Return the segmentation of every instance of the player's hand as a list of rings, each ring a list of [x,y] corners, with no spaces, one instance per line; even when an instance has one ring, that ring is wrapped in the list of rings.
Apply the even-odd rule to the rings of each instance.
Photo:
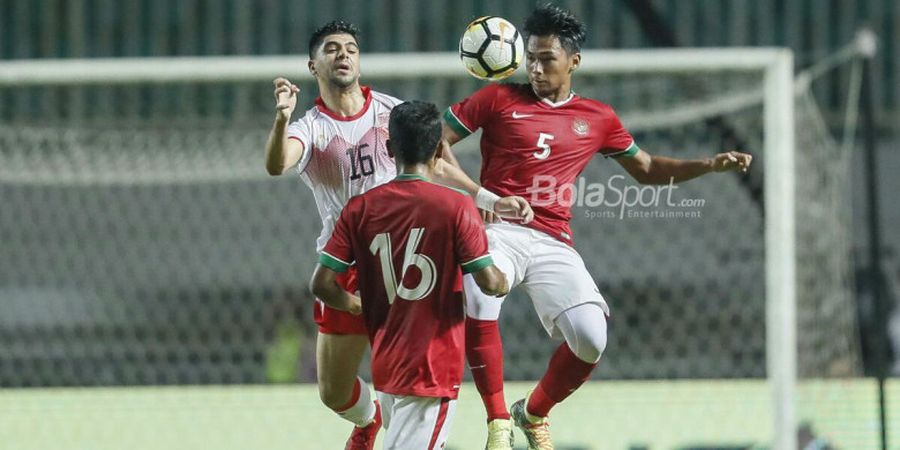
[[[502,280],[502,284],[497,290],[494,294],[494,297],[501,298],[506,296],[509,292],[509,288],[508,281],[505,275],[501,271],[500,276]]]
[[[362,306],[360,297],[357,295],[349,295],[350,299],[350,302],[348,306],[346,311],[352,314],[357,316],[362,314]]]
[[[280,77],[272,81],[275,87],[274,94],[276,101],[276,111],[278,119],[286,121],[290,120],[291,115],[295,109],[299,93],[299,88],[288,80]]]
[[[488,224],[497,223],[501,221],[500,217],[496,214],[492,212],[483,209],[479,209],[479,212],[484,223]]]
[[[521,220],[521,223],[526,224],[533,220],[534,214],[530,205],[523,197],[517,196],[508,196],[502,198],[495,203],[493,213],[501,217],[505,218]]]
[[[730,152],[721,153],[716,155],[713,160],[713,170],[717,172],[721,172],[733,170],[739,170],[744,173],[748,171],[753,159],[752,155],[735,151],[728,151]]]

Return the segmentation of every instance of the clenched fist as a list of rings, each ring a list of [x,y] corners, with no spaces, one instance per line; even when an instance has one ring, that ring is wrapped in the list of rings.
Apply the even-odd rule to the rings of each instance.
[[[273,81],[275,87],[274,94],[276,101],[276,111],[278,120],[289,121],[291,116],[296,106],[299,93],[299,88],[288,80],[280,77]]]
[[[747,172],[752,162],[752,155],[735,151],[731,151],[718,154],[713,158],[713,169],[717,172],[722,172],[732,170],[739,170],[742,172]]]

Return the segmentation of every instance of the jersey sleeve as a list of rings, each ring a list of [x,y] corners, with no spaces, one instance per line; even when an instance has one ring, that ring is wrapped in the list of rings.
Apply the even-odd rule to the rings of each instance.
[[[388,105],[391,109],[405,102],[404,101],[395,97],[386,94],[382,94],[386,97]]]
[[[461,204],[457,212],[457,219],[455,225],[455,250],[458,262],[461,267],[463,273],[470,273],[479,271],[493,264],[488,248],[487,238],[483,223],[472,199],[467,196]]]
[[[351,225],[354,223],[353,214],[356,202],[351,200],[342,211],[340,216],[334,227],[332,234],[319,256],[319,263],[339,273],[346,272],[355,260],[353,253],[351,234],[352,230]]]
[[[625,129],[616,113],[610,108],[609,112],[610,116],[607,120],[607,131],[604,142],[602,144],[599,151],[603,156],[617,158],[634,156],[640,150],[635,143],[633,136]]]
[[[449,107],[444,114],[444,120],[462,139],[483,126],[490,120],[499,93],[500,85],[496,84],[491,84],[477,91],[472,95]]]
[[[302,173],[308,164],[311,157],[314,152],[310,151],[311,147],[310,136],[312,135],[310,122],[307,115],[301,119],[289,124],[287,131],[287,139],[299,141],[303,146],[303,153],[297,166],[299,171]]]

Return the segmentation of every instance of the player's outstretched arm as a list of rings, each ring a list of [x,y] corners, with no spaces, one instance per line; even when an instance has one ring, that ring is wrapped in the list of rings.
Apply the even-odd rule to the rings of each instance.
[[[436,158],[433,173],[436,182],[462,190],[473,196],[476,195],[481,186],[473,180],[460,168],[448,162],[442,158]]]
[[[436,182],[463,190],[475,199],[477,206],[481,209],[492,213],[504,218],[521,220],[524,224],[530,222],[533,218],[533,212],[529,203],[522,197],[516,196],[500,197],[483,188],[473,180],[458,166],[444,160],[443,156],[437,159],[433,173]],[[450,142],[442,139],[441,146],[441,155],[446,155],[449,150]]]
[[[278,78],[273,81],[275,86],[274,93],[276,101],[276,115],[273,126],[269,134],[266,145],[266,170],[271,175],[281,175],[287,168],[296,164],[302,156],[304,149],[303,144],[298,140],[287,139],[287,129],[292,113],[296,106],[299,88],[286,79]]]
[[[752,155],[744,153],[733,151],[718,154],[711,158],[692,160],[685,160],[651,155],[641,149],[634,156],[615,159],[635,180],[642,184],[667,184],[671,181],[677,183],[685,181],[713,172],[720,172],[736,170],[746,173],[752,162]]]
[[[362,310],[361,302],[360,298],[346,291],[340,287],[336,280],[337,274],[333,269],[318,264],[314,272],[310,284],[310,288],[313,294],[329,306],[335,309],[349,312],[356,315],[361,314]]]
[[[461,138],[452,128],[448,126],[446,122],[442,122],[442,146],[439,158],[456,167],[461,169],[461,167],[451,148],[452,145],[461,140]]]
[[[483,269],[472,273],[475,281],[484,294],[497,297],[502,297],[508,294],[509,290],[508,283],[505,275],[495,265],[491,264]]]
[[[494,215],[508,219],[519,220],[523,223],[528,223],[533,219],[534,215],[532,208],[525,198],[518,196],[501,197],[481,187],[465,174],[463,170],[438,158],[433,172],[436,182],[461,189],[473,197],[479,209],[483,211],[489,211]]]
[[[467,192],[474,197],[478,191],[480,186],[465,173],[461,167],[452,151],[451,146],[462,138],[444,122],[442,124],[442,131],[441,144],[437,153],[437,157],[434,173],[437,182],[463,190]]]

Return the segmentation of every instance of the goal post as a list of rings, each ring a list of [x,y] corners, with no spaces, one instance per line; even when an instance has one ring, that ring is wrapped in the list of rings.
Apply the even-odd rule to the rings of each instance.
[[[773,449],[797,449],[796,391],[797,365],[796,277],[795,182],[795,159],[793,68],[793,57],[789,51],[778,51],[765,69],[764,109],[765,175],[765,213],[767,352],[767,367],[775,408]]]

